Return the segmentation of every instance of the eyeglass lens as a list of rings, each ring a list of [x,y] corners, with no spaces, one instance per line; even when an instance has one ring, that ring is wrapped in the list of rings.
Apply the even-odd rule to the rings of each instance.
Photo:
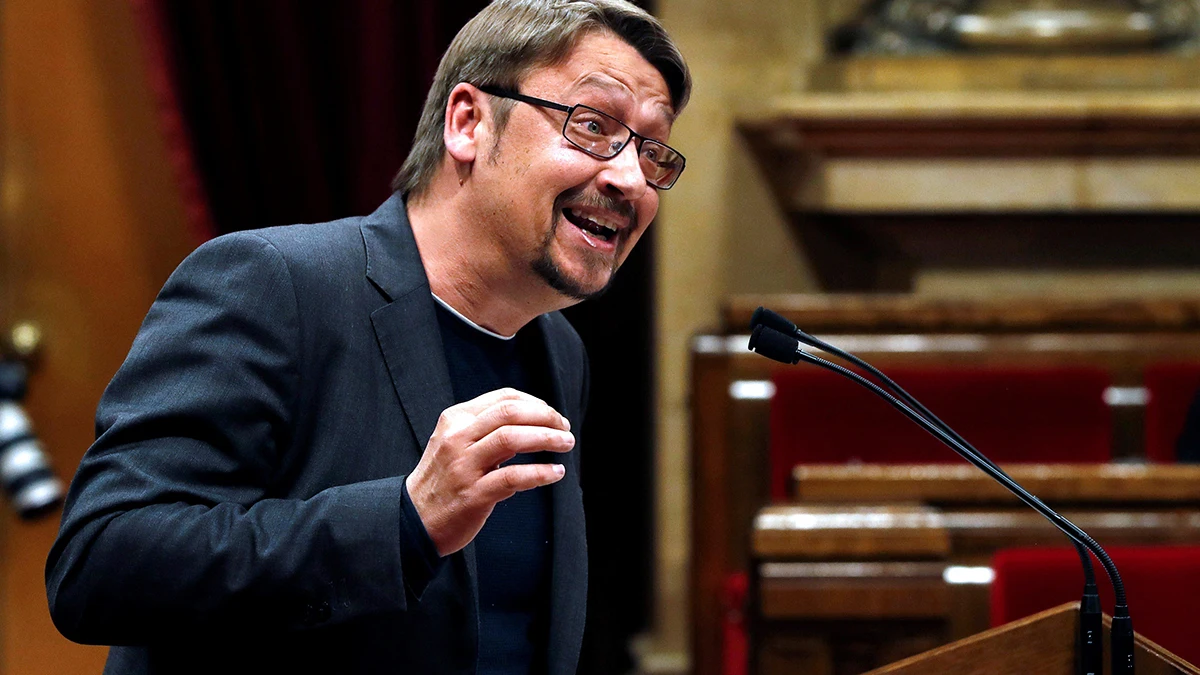
[[[615,157],[632,137],[632,132],[625,124],[606,114],[584,106],[575,106],[567,121],[563,132],[567,139],[586,151],[603,159]],[[639,162],[648,182],[656,187],[669,188],[677,178],[683,167],[682,156],[667,146],[649,139],[643,139],[639,148]]]

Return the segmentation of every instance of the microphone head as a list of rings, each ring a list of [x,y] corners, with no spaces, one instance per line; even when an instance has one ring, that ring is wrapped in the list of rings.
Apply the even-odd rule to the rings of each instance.
[[[800,344],[795,338],[784,334],[766,325],[759,325],[754,328],[749,341],[749,349],[759,354],[782,363],[795,364],[799,361],[798,349]]]
[[[750,326],[752,330],[756,326],[762,325],[767,326],[781,333],[788,335],[794,334],[797,329],[796,325],[781,315],[766,308],[760,306],[753,313]]]

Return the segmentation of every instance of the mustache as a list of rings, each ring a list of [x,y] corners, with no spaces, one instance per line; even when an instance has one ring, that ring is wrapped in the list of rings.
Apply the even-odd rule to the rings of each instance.
[[[563,192],[555,201],[555,211],[560,210],[569,206],[575,206],[605,210],[615,213],[628,220],[630,228],[635,227],[638,221],[636,208],[632,202],[620,199],[584,188],[576,188]]]

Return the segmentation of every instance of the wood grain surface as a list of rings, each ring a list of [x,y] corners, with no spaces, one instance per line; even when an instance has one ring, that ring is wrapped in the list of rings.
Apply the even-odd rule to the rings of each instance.
[[[1189,93],[1136,96],[1058,92],[1026,93],[1022,92],[806,93],[778,97],[766,105],[741,113],[739,126],[753,145],[785,152],[807,151],[828,157],[997,157],[1194,155],[1200,153],[1200,99]]]
[[[758,306],[766,306],[790,319],[809,332],[852,332],[875,333],[898,332],[971,332],[994,333],[1115,332],[1200,331],[1200,298],[1094,299],[1085,298],[1005,297],[960,299],[928,297],[911,294],[806,294],[734,295],[725,302],[723,313],[725,325],[729,330],[747,332],[751,315]]]
[[[868,502],[983,503],[1016,502],[1015,496],[974,466],[963,465],[805,465],[794,468],[795,494],[801,502]],[[1200,465],[1088,464],[1084,465],[1015,465],[1002,468],[1019,484],[1048,503],[1108,503],[1112,504],[1161,503],[1200,505]]]
[[[1069,675],[1074,672],[1074,635],[1076,628],[1077,603],[1069,603],[871,671],[865,675],[917,675],[951,673],[966,675]],[[1135,644],[1135,662],[1139,675],[1198,675],[1200,670],[1149,640],[1137,634]],[[1110,642],[1106,635],[1104,663],[1108,663]],[[1111,618],[1105,615],[1105,628],[1111,628]]]
[[[760,560],[843,560],[932,559],[973,554],[989,554],[1002,547],[1067,544],[1062,534],[1042,516],[1022,505],[993,508],[970,507],[941,509],[912,505],[843,506],[799,505],[765,507],[755,520],[752,539],[753,553]],[[1099,540],[1111,545],[1200,543],[1200,507],[1186,508],[1167,507],[1135,508],[1118,506],[1094,509],[1062,509],[1061,514]]]
[[[1074,634],[1076,621],[1077,603],[1064,605],[958,641],[872,671],[869,675],[914,675],[954,673],[958,675],[1072,675],[1074,664]]]
[[[910,505],[886,505],[857,507],[819,506],[798,507],[784,506],[770,506],[763,509],[755,519],[753,538],[754,554],[760,558],[850,559],[886,557],[913,558],[943,558],[950,552],[949,531],[939,510],[929,507]]]

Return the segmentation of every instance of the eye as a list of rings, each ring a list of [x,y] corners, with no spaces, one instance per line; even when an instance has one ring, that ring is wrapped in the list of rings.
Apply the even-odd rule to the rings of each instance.
[[[570,120],[570,125],[574,133],[589,139],[596,139],[603,138],[609,135],[609,131],[606,125],[606,120],[592,112],[581,108],[575,114]]]
[[[654,163],[658,163],[659,159],[659,154],[656,148],[650,147],[645,147],[642,153],[644,157]]]

